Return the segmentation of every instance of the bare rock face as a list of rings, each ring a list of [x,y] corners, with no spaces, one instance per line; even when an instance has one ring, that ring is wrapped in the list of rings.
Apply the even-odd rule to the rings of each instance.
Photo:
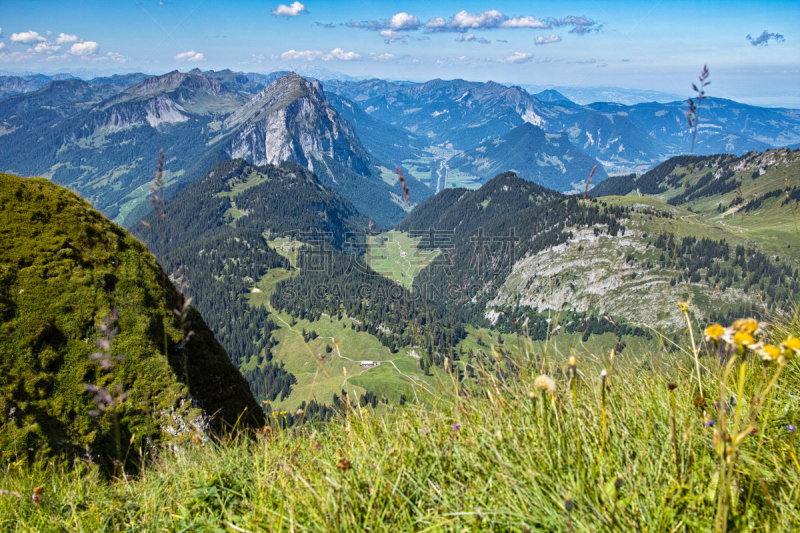
[[[309,81],[294,73],[289,73],[279,79],[257,95],[225,121],[224,128],[235,132],[225,153],[231,158],[241,158],[257,165],[278,164],[284,161],[294,162],[314,171],[314,166],[319,160],[311,154],[317,153],[328,157],[363,176],[369,172],[368,156],[361,145],[351,125],[330,106],[318,81]]]

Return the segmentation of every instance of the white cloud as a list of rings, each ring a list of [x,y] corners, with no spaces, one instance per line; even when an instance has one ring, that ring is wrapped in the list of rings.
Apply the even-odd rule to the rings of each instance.
[[[190,50],[190,51],[177,54],[174,58],[176,60],[181,61],[183,60],[195,62],[205,60],[204,54],[200,53]]]
[[[549,23],[532,16],[526,16],[511,18],[497,10],[490,10],[479,13],[472,13],[462,10],[454,15],[449,21],[440,17],[430,19],[425,26],[427,32],[442,31],[462,32],[466,30],[485,29],[496,29],[500,28],[509,29],[529,28],[539,29],[552,27]]]
[[[105,57],[109,59],[110,60],[120,63],[126,63],[128,59],[127,57],[122,55],[122,54],[112,52],[108,52]]]
[[[4,52],[0,53],[0,62],[17,62],[34,58],[32,52],[24,52],[16,51],[14,52]]]
[[[360,55],[354,52],[345,52],[340,48],[336,48],[329,53],[321,57],[324,61],[337,60],[347,61],[358,60],[360,59]]]
[[[98,43],[93,41],[87,41],[85,42],[77,43],[73,44],[71,48],[68,51],[70,54],[78,56],[88,56],[94,54],[98,52],[100,47]]]
[[[359,21],[361,22],[350,20],[345,24],[347,27],[379,32],[387,44],[396,41],[405,41],[407,36],[397,33],[401,31],[413,31],[418,30],[421,26],[420,19],[405,12],[398,12],[390,18],[382,21],[375,20]]]
[[[54,45],[47,42],[40,42],[35,46],[34,51],[37,53],[42,53],[44,52],[51,53],[55,52],[60,49],[60,45]]]
[[[551,23],[556,26],[568,25],[579,26],[583,26],[587,27],[592,26],[596,24],[595,22],[585,17],[581,16],[569,16],[565,18],[558,20],[552,20]]]
[[[75,35],[60,33],[56,40],[56,44],[74,43],[79,41],[78,37]]]
[[[390,53],[377,54],[375,53],[370,53],[371,58],[375,61],[391,61],[395,59],[397,57]]]
[[[456,40],[458,42],[477,42],[483,44],[488,44],[491,42],[483,37],[476,37],[473,33],[465,34],[461,33]]]
[[[501,28],[538,28],[536,29],[550,28],[550,25],[532,16],[524,16],[526,17],[513,18],[503,21],[500,25]]]
[[[456,58],[442,58],[437,60],[436,64],[444,66],[450,65],[456,63],[467,63],[467,62],[475,64],[481,60],[473,60],[467,56],[463,55]]]
[[[324,54],[320,51],[301,51],[289,50],[289,51],[282,53],[280,57],[285,60],[295,60],[312,61],[321,58]]]
[[[262,63],[266,58],[267,57],[262,54],[254,54],[252,57],[252,61],[255,63]]]
[[[371,31],[379,31],[386,27],[386,22],[372,21],[363,21],[359,22],[350,20],[346,24],[347,27],[354,28],[363,29]]]
[[[303,13],[309,13],[303,3],[296,1],[289,5],[281,4],[274,10],[271,13],[276,16],[293,17],[297,16]]]
[[[499,26],[501,22],[507,19],[500,11],[494,10],[485,11],[479,14],[472,13],[462,10],[454,15],[449,22],[442,18],[435,18],[428,21],[425,28],[431,31],[461,31],[471,29],[478,29],[495,28]]]
[[[28,32],[14,33],[12,34],[11,39],[12,42],[16,42],[28,44],[33,44],[31,43],[46,41],[44,37],[39,36],[38,32],[30,31],[26,31]]]
[[[6,46],[5,43],[0,43],[0,50],[3,50],[5,47]]]
[[[389,29],[378,32],[384,39],[387,44],[396,41],[405,41],[406,36],[399,33],[394,30]]]
[[[342,48],[337,48],[326,54],[320,51],[309,50],[303,51],[290,50],[285,52],[280,55],[280,58],[284,60],[290,60],[313,61],[321,59],[325,61],[338,60],[347,61],[360,60],[361,56],[354,52],[345,52]]]
[[[419,28],[421,24],[419,19],[415,16],[410,15],[405,12],[401,12],[392,16],[390,20],[386,24],[389,29],[398,31],[407,30],[415,30]]]
[[[505,58],[499,59],[496,61],[502,63],[524,63],[529,61],[533,58],[533,54],[527,53],[516,52],[513,54]]]
[[[535,39],[534,43],[537,45],[547,44],[554,43],[561,41],[560,37],[554,34],[548,37],[540,36]]]

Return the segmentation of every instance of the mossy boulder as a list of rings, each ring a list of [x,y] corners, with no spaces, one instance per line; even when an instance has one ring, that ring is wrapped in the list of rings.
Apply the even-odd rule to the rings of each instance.
[[[183,306],[183,299],[143,244],[108,219],[75,194],[44,179],[32,179],[0,174],[0,462],[29,462],[58,457],[88,456],[109,466],[118,457],[138,458],[140,453],[184,440],[205,438],[203,428],[217,429],[262,424],[265,416],[242,377],[197,311],[189,308],[185,322],[194,333],[183,347],[184,330],[172,310]],[[98,403],[86,385],[106,388],[117,400],[124,392],[128,398],[98,416]],[[105,370],[91,354],[99,352],[98,341],[108,337],[103,326],[115,332],[106,355],[112,366]]]

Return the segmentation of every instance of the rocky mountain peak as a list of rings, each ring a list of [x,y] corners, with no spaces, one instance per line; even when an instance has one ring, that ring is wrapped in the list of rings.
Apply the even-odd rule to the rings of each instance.
[[[227,152],[229,157],[245,159],[257,165],[277,164],[283,161],[292,161],[312,171],[317,165],[322,172],[327,168],[319,158],[324,155],[362,175],[368,172],[369,160],[350,123],[336,112],[328,102],[321,84],[317,80],[310,81],[291,71],[275,81],[229,117],[224,123],[224,127],[235,132]]]
[[[196,68],[187,73],[182,73],[176,70],[160,76],[150,77],[127,89],[111,101],[109,104],[114,104],[126,101],[137,100],[146,100],[165,93],[171,93],[179,89],[183,89],[189,92],[203,91],[216,96],[224,95],[230,92],[224,85],[206,75]]]
[[[240,109],[231,115],[225,122],[225,128],[235,128],[247,122],[262,120],[271,114],[285,108],[299,99],[307,98],[316,105],[328,105],[321,84],[315,80],[311,82],[291,71],[265,88]]]

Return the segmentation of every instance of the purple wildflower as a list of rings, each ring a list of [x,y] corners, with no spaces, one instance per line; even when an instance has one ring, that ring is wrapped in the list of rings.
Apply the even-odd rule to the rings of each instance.
[[[795,433],[796,429],[797,428],[793,425],[788,425],[787,428],[788,431],[792,433]]]
[[[707,422],[706,421],[705,425],[708,429],[709,428],[715,425],[716,421],[717,420],[711,420]]]
[[[455,431],[459,431],[460,429],[460,423],[455,423],[454,428]]]

